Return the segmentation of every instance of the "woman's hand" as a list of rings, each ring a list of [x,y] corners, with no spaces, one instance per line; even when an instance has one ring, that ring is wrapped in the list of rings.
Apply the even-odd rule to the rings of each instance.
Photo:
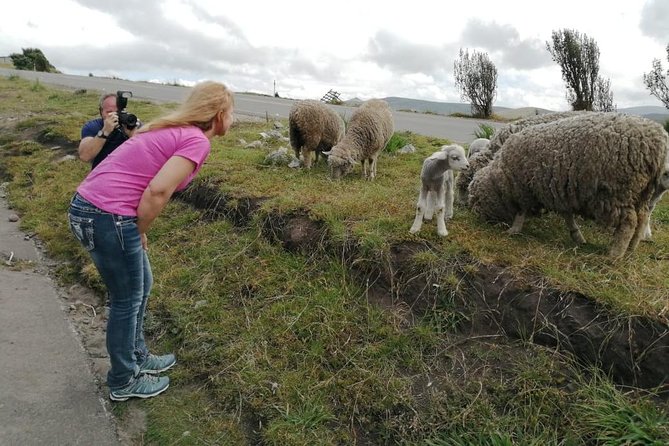
[[[148,251],[148,239],[146,233],[140,233],[141,241],[142,246],[145,251]]]

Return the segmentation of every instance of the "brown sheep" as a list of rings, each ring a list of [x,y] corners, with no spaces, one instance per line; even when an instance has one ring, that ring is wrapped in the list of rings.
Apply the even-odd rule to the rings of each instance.
[[[303,165],[306,169],[310,169],[312,164],[312,153],[315,153],[315,159],[318,163],[319,153],[328,151],[341,140],[344,134],[344,123],[340,116],[323,102],[312,100],[303,100],[294,104],[289,113],[289,135],[291,146],[294,150],[297,158],[302,154]]]

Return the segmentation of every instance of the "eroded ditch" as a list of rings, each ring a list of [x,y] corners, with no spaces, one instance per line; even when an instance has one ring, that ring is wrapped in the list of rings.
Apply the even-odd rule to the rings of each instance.
[[[473,259],[463,257],[448,260],[438,274],[448,274],[458,279],[454,301],[459,310],[467,314],[467,322],[460,328],[473,335],[498,334],[514,339],[521,339],[571,353],[583,363],[596,366],[608,373],[618,384],[658,390],[665,396],[669,394],[669,328],[661,322],[645,317],[615,315],[582,294],[549,288],[538,277],[516,277],[502,267],[481,264]],[[312,255],[320,249],[325,254],[341,256],[355,278],[373,289],[373,294],[391,302],[397,299],[408,305],[415,314],[420,315],[434,305],[439,293],[435,288],[433,274],[423,270],[414,260],[415,254],[433,249],[428,243],[403,243],[392,246],[384,260],[359,262],[361,255],[356,240],[333,241],[323,223],[311,219],[306,210],[295,210],[287,214],[271,213],[262,217],[262,231],[265,237],[287,250]],[[214,182],[197,182],[176,197],[204,212],[207,218],[225,218],[238,226],[245,226],[253,219],[263,199],[231,199],[222,194]]]

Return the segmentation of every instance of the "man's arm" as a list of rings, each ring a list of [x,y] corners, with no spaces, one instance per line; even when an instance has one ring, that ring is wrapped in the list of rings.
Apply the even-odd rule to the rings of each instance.
[[[108,139],[96,136],[83,137],[78,148],[78,153],[81,160],[86,162],[90,162],[99,154],[107,140]],[[109,136],[116,127],[118,123],[118,117],[116,112],[111,112],[104,121],[102,130],[103,136]]]
[[[80,143],[78,148],[79,158],[83,161],[87,162],[91,162],[99,153],[107,140],[96,136],[92,137],[86,137],[82,139]]]

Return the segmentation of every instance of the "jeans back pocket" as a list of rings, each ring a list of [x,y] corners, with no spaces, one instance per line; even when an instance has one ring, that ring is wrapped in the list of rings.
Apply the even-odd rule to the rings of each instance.
[[[71,231],[77,239],[88,252],[95,248],[94,241],[94,220],[91,218],[68,214],[69,223]]]

